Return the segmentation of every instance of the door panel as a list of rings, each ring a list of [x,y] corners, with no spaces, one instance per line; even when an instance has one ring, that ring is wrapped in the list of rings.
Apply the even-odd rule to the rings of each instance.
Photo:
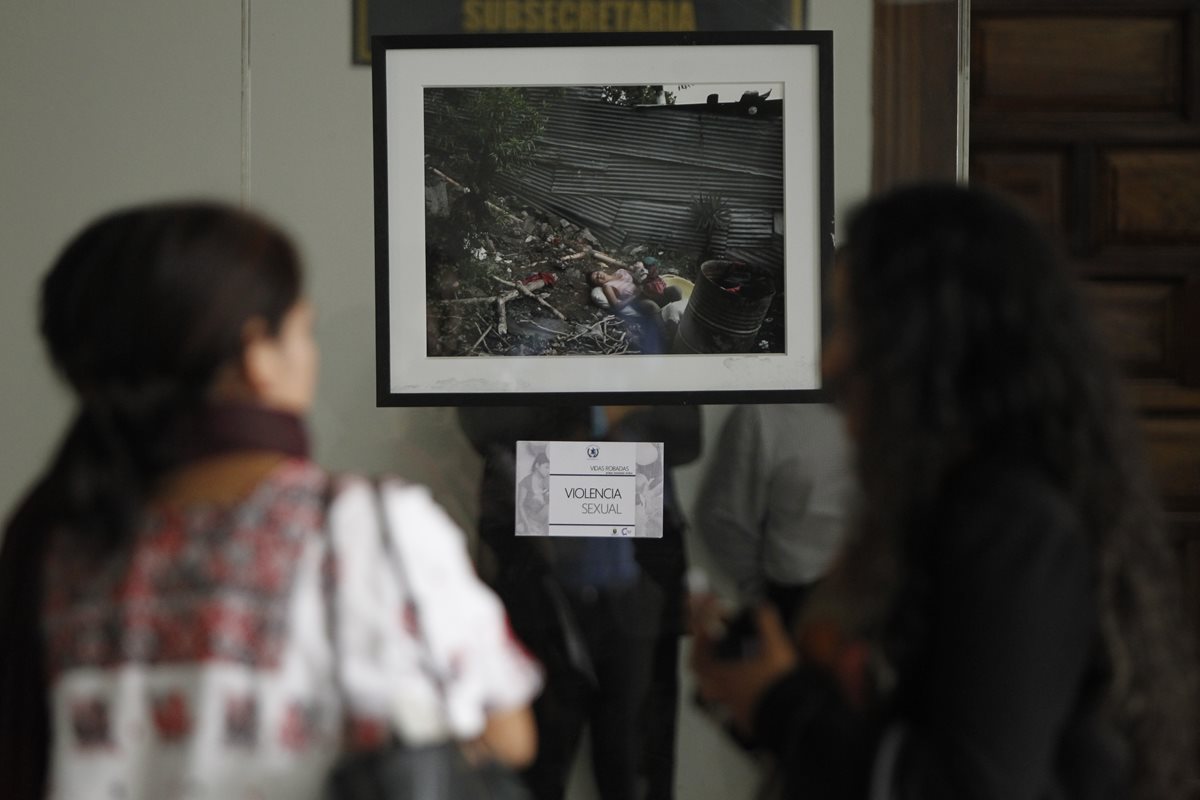
[[[1121,243],[1200,244],[1200,148],[1163,149],[1131,148],[1102,151],[1103,190],[1100,198],[1102,227],[1100,234],[1103,241]]]
[[[1017,15],[983,15],[975,28],[973,45],[980,69],[972,72],[974,107],[981,112],[996,111],[1024,114],[1049,111],[1059,114],[1087,111],[1117,112],[1178,111],[1181,95],[1183,25],[1181,16],[1111,17],[1090,15],[1066,16]]]
[[[1192,630],[1200,634],[1200,0],[972,0],[971,181],[992,187],[1018,201],[1056,237],[1085,285],[1102,333],[1126,375],[1129,394],[1139,409],[1146,448],[1167,512],[1183,578],[1185,607]]]
[[[971,173],[974,180],[1001,190],[1022,205],[1028,213],[1054,233],[1065,234],[1065,186],[1068,166],[1066,153],[1060,150],[1007,150],[999,148],[973,152],[971,158]]]
[[[1061,241],[1075,269],[1087,283],[1108,341],[1130,377],[1132,394],[1146,414],[1185,411],[1200,418],[1200,106],[1200,3],[1196,0],[973,0],[972,11],[971,181],[991,186],[1017,200]]]

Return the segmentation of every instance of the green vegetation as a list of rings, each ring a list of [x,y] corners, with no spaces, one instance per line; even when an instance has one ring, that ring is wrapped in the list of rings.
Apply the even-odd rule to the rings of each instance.
[[[437,167],[471,190],[464,205],[468,213],[477,220],[482,219],[487,199],[492,195],[497,174],[519,169],[530,161],[536,152],[538,139],[544,131],[545,119],[541,103],[531,100],[524,89],[511,87],[429,89],[425,106],[425,147],[430,166]]]

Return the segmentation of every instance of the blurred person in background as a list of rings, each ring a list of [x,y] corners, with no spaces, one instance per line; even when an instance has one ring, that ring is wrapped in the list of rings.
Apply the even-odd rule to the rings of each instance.
[[[509,610],[515,632],[546,668],[546,689],[533,704],[541,743],[536,761],[522,774],[537,800],[562,800],[586,728],[589,732],[592,773],[601,800],[670,800],[674,795],[678,711],[680,639],[685,629],[685,520],[674,484],[673,468],[695,461],[701,450],[701,412],[698,406],[553,406],[459,408],[460,427],[484,460],[480,491],[479,537],[490,557],[485,575]],[[662,442],[664,463],[651,465],[654,495],[662,497],[661,515],[640,510],[639,519],[661,520],[661,538],[516,536],[518,477],[516,450],[518,441],[587,441]]]
[[[982,191],[932,183],[898,189],[868,202],[850,221],[848,243],[831,276],[835,321],[824,355],[825,376],[840,398],[855,445],[863,503],[845,552],[789,631],[767,605],[758,609],[755,647],[742,659],[716,658],[720,625],[711,602],[698,602],[693,665],[703,697],[724,707],[742,732],[778,757],[785,797],[856,798],[1133,798],[1167,800],[1188,796],[1194,787],[1194,664],[1188,631],[1182,625],[1178,577],[1131,413],[1123,405],[1114,371],[1088,319],[1075,280],[1033,224],[1008,204]]]
[[[732,581],[741,605],[765,599],[774,604],[786,622],[802,607],[804,599],[829,568],[841,546],[855,492],[850,449],[841,415],[831,404],[738,405],[731,410],[708,457],[693,516],[695,526],[719,570]]]

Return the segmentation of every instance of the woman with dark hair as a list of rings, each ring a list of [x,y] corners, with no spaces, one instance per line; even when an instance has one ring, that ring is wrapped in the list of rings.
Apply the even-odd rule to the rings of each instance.
[[[394,734],[414,744],[457,737],[483,756],[519,765],[531,760],[536,743],[528,705],[540,684],[539,668],[509,636],[503,607],[473,574],[461,533],[421,487],[327,475],[310,460],[302,417],[312,400],[318,360],[296,250],[282,231],[253,215],[219,204],[187,203],[139,207],[111,214],[91,224],[68,245],[42,285],[41,328],[54,364],[78,398],[78,413],[48,470],[10,520],[0,556],[0,782],[7,796],[24,798],[317,797],[339,751],[380,746]],[[415,562],[401,573],[389,557]],[[425,668],[444,676],[438,687]],[[420,610],[418,632],[409,611]]]
[[[633,277],[629,270],[623,268],[619,268],[610,273],[604,270],[596,270],[590,273],[588,277],[589,283],[594,287],[589,295],[593,303],[604,309],[619,311],[634,300],[637,296],[638,291]]]
[[[732,662],[715,659],[709,619],[699,621],[694,665],[704,697],[727,708],[739,729],[778,754],[786,796],[834,798],[1181,798],[1192,788],[1194,701],[1187,634],[1180,624],[1176,574],[1130,413],[1121,404],[1117,383],[1071,276],[1033,225],[1001,200],[983,192],[946,185],[921,185],[896,190],[870,202],[856,214],[832,280],[836,327],[827,341],[824,369],[846,412],[863,493],[856,535],[827,584],[816,592],[790,636],[767,608],[758,612],[758,648],[753,658]]]

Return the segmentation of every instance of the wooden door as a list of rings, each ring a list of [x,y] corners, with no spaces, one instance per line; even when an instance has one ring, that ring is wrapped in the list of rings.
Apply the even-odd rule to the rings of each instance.
[[[1060,240],[1088,290],[1109,343],[1128,374],[1128,386],[1139,409],[1151,459],[1167,507],[1184,578],[1186,608],[1194,633],[1200,634],[1200,0],[972,0],[971,25],[970,181],[999,189],[1020,202]]]
[[[1200,643],[1200,0],[970,0],[969,181],[993,187],[1024,205],[1062,245],[1093,302],[1101,327],[1127,376],[1127,387],[1139,412],[1147,447],[1167,511],[1184,585],[1184,604],[1195,640]],[[958,0],[875,0],[874,190],[915,178],[954,179]]]
[[[1130,376],[1130,389],[1142,413],[1150,453],[1177,537],[1191,612],[1200,612],[1200,46],[1200,1],[1191,0],[974,0],[971,9],[970,181],[996,187],[1019,201],[1063,242],[1090,294],[1112,348]]]

